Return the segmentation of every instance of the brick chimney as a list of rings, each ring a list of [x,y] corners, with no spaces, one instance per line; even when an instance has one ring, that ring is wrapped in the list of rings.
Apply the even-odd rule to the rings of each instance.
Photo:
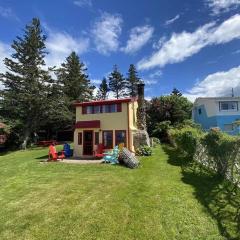
[[[145,107],[144,92],[144,88],[145,84],[143,83],[139,83],[137,86],[138,101],[137,118],[137,126],[139,130],[146,130],[146,118]]]

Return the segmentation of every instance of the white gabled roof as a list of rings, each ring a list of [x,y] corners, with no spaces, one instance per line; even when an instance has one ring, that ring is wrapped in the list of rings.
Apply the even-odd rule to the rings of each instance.
[[[226,97],[201,97],[197,98],[194,102],[194,105],[198,103],[199,102],[201,102],[201,100],[208,100],[223,101],[221,100],[225,101],[223,100],[228,101],[240,101],[240,96],[232,97],[228,97],[224,96]]]

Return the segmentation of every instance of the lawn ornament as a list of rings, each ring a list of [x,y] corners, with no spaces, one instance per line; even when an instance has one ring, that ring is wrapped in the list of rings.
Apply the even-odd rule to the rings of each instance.
[[[140,164],[139,161],[134,154],[130,152],[127,148],[123,148],[121,152],[120,153],[120,157],[124,164],[126,166],[130,168],[137,168],[139,165]]]

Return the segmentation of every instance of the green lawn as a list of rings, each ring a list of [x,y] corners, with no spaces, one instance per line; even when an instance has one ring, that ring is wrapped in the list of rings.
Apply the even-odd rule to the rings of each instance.
[[[150,239],[162,240],[181,239],[186,240],[191,239],[224,239],[236,236],[235,225],[227,222],[215,215],[215,206],[211,207],[213,197],[209,191],[218,183],[209,176],[200,177],[192,172],[183,172],[176,162],[177,158],[172,151],[165,152],[159,147],[154,150],[154,156],[141,159],[142,165],[140,169],[132,170],[120,166],[102,165],[77,165],[58,163],[52,163],[44,164],[40,163],[41,158],[46,155],[47,149],[38,149],[23,151],[19,151],[0,156],[0,239],[48,240],[75,239],[101,239],[105,240]]]

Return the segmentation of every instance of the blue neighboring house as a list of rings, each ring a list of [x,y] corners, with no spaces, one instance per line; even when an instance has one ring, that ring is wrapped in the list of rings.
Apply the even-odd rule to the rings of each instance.
[[[223,131],[228,133],[234,135],[240,134],[240,128],[236,122],[236,121],[240,120],[240,97],[216,97],[212,98],[197,98],[194,103],[192,113],[192,117],[195,122],[201,125],[203,129],[207,131],[213,128],[219,128]]]

